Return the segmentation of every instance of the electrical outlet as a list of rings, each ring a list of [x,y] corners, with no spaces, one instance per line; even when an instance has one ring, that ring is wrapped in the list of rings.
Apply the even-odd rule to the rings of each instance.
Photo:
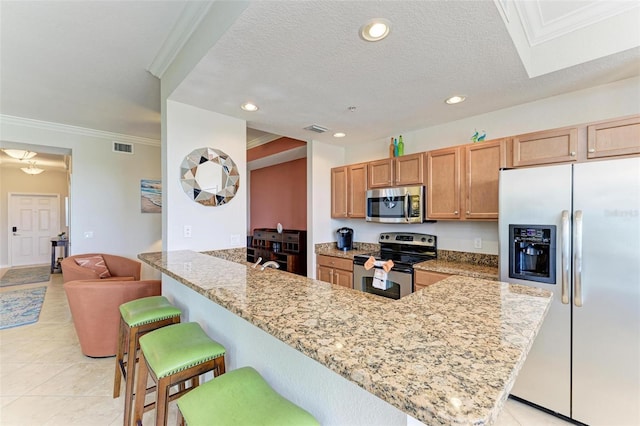
[[[474,239],[474,248],[478,249],[482,248],[482,239],[479,237]]]
[[[191,238],[192,236],[192,226],[190,225],[184,225],[183,232],[184,239],[185,238]]]
[[[230,239],[230,244],[233,246],[238,246],[242,245],[242,235],[240,234],[231,234]]]
[[[84,237],[88,239],[94,237],[94,235],[93,231],[85,231],[84,233]]]

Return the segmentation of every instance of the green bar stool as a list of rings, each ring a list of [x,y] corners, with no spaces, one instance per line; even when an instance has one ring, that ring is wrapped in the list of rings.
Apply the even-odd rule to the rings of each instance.
[[[121,378],[125,379],[125,399],[124,422],[125,426],[130,424],[133,398],[135,368],[137,357],[137,350],[139,346],[139,338],[146,333],[168,325],[180,322],[181,310],[170,303],[165,296],[152,296],[134,300],[120,305],[119,309],[121,314],[115,370],[113,395],[114,399],[120,396]]]
[[[270,426],[315,426],[320,424],[310,413],[289,401],[273,390],[257,371],[251,367],[244,367],[229,372],[222,376],[209,381],[178,399],[179,417],[180,423],[195,426],[207,425],[226,426],[253,425]]]
[[[168,406],[169,402],[198,387],[200,375],[213,370],[214,378],[225,373],[225,364],[224,359],[225,349],[222,345],[208,337],[198,323],[191,322],[171,325],[156,330],[146,334],[139,339],[141,352],[137,375],[136,395],[145,395],[147,381],[150,376],[156,385],[155,401],[145,405],[144,397],[135,397],[134,423],[141,425],[144,412],[154,408],[156,413],[156,425],[166,425]],[[175,393],[171,394],[169,389],[175,385],[181,385]],[[191,387],[185,389],[184,384],[191,379]]]

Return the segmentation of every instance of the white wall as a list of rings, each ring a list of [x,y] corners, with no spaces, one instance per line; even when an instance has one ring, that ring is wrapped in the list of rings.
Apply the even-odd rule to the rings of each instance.
[[[163,250],[191,249],[197,251],[246,246],[246,240],[247,177],[246,168],[246,122],[216,113],[169,100],[166,103],[166,147],[163,195],[169,208],[165,209],[166,225],[163,229]],[[239,188],[235,197],[227,204],[220,206],[206,206],[191,200],[183,190],[180,181],[180,167],[184,157],[197,148],[211,147],[222,151],[229,155],[236,165],[240,174]],[[191,226],[192,238],[184,238],[184,225]],[[232,236],[236,236],[237,244],[231,241]]]
[[[475,129],[487,131],[487,140],[542,130],[568,126],[631,115],[640,113],[640,77],[638,77],[549,98],[440,125],[404,133],[405,150],[407,154],[468,143]],[[387,225],[367,223],[362,219],[356,220],[334,220],[330,226],[334,230],[342,226],[348,226],[354,229],[356,241],[375,242],[380,232],[393,231],[422,232],[438,235],[438,248],[448,250],[498,254],[498,231],[497,222],[454,222],[440,221],[434,224],[408,225]],[[351,145],[346,149],[344,165],[388,157],[388,137],[370,143]],[[482,249],[474,249],[474,238],[482,237]],[[317,173],[325,173],[329,178],[329,169]],[[334,237],[326,241],[335,241]],[[314,242],[324,242],[318,239]]]
[[[308,276],[315,277],[315,255],[314,244],[331,241],[335,241],[335,222],[331,217],[331,176],[330,169],[345,164],[344,157],[344,148],[315,141],[308,141],[307,146],[307,231],[307,266]]]
[[[141,213],[140,179],[160,179],[160,148],[156,141],[147,140],[85,129],[73,128],[56,124],[4,117],[0,117],[0,146],[25,144],[71,149],[72,172],[70,192],[70,253],[104,252],[135,258],[142,252],[161,250],[161,214]],[[134,155],[112,152],[112,140],[134,144]],[[147,278],[160,276],[154,270],[143,266],[142,276]],[[84,238],[86,231],[93,231],[93,238]],[[1,203],[8,203],[3,197]]]

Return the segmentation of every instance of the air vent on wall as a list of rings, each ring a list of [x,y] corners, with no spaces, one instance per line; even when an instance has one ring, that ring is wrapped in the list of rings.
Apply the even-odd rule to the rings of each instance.
[[[133,154],[134,152],[133,145],[114,141],[113,144],[113,151],[122,153]]]
[[[328,129],[318,125],[317,125],[314,124],[304,128],[306,130],[312,131],[318,133],[323,133],[327,131]]]

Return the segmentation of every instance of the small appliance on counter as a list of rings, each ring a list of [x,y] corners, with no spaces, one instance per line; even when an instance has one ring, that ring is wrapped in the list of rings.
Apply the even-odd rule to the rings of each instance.
[[[353,229],[346,227],[342,227],[337,230],[337,249],[346,251],[353,249]]]

